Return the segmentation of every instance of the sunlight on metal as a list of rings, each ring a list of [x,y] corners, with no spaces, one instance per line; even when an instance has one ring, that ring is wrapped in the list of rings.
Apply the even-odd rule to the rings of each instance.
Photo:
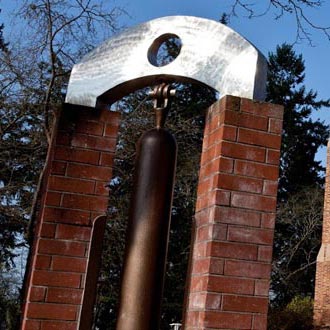
[[[186,16],[170,16],[153,20],[128,29],[106,41],[82,59],[80,63],[74,65],[69,82],[66,102],[74,104],[93,107],[113,103],[129,93],[141,88],[158,84],[162,82],[198,82],[208,86],[219,92],[221,96],[231,95],[264,101],[267,71],[267,62],[264,56],[250,43],[237,33],[228,27],[215,21],[201,18]],[[180,39],[182,46],[178,55],[173,61],[166,65],[160,66],[153,65],[150,61],[150,52],[165,35],[175,35]]]

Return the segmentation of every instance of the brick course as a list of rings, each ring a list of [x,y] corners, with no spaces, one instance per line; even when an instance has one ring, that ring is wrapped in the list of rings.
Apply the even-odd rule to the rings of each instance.
[[[322,244],[317,259],[316,270],[314,312],[314,322],[315,326],[321,329],[330,329],[330,282],[329,278],[330,270],[330,139],[327,148],[327,158],[325,187],[323,219],[322,238]]]
[[[275,217],[277,186],[283,110],[280,106],[230,96],[226,96],[209,108],[205,128],[195,216],[196,232],[194,243],[184,328],[185,330],[220,329],[250,329],[267,330],[268,296]]]
[[[91,237],[94,219],[99,215],[105,213],[108,205],[108,191],[105,186],[111,178],[114,155],[119,122],[119,114],[105,110],[65,105],[59,117],[52,144],[49,149],[45,178],[39,195],[41,199],[39,216],[36,226],[32,258],[28,268],[29,275],[26,280],[26,293],[22,329],[47,330],[51,329],[74,330],[79,329],[79,317],[82,306]]]
[[[184,329],[246,329],[265,330],[267,325],[267,309],[278,174],[280,137],[283,111],[281,107],[231,96],[226,96],[209,108],[205,129],[196,207],[196,225]],[[66,105],[60,119],[49,154],[45,179],[41,192],[41,205],[33,248],[34,253],[30,265],[22,329],[46,330],[51,329],[78,330],[85,290],[94,291],[86,280],[86,275],[93,231],[93,220],[106,211],[108,199],[107,183],[111,176],[120,116],[113,112]]]

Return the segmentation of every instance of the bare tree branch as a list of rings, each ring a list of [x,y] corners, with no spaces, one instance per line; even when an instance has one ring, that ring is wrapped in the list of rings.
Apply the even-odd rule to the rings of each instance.
[[[313,46],[313,42],[311,32],[314,30],[321,32],[330,42],[330,26],[324,26],[317,23],[307,15],[306,10],[309,9],[322,9],[323,1],[317,0],[268,0],[262,3],[262,5],[266,4],[266,9],[260,9],[260,4],[243,0],[236,0],[232,2],[230,11],[227,15],[232,16],[239,16],[238,13],[239,10],[246,14],[249,19],[253,18],[263,16],[273,11],[275,12],[275,19],[279,19],[285,15],[285,14],[292,15],[296,24],[296,42],[305,40]]]

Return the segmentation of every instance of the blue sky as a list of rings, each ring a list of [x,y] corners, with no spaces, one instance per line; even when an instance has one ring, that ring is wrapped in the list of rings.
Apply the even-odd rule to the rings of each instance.
[[[173,15],[184,15],[197,16],[214,20],[219,20],[221,13],[230,11],[231,0],[204,0],[200,1],[192,0],[168,0],[164,1],[146,0],[135,1],[119,0],[114,0],[112,3],[124,8],[131,17],[126,16],[122,18],[122,23],[129,27],[158,17]],[[296,37],[296,25],[293,16],[287,15],[278,20],[274,19],[275,13],[271,12],[266,15],[248,20],[245,13],[240,13],[239,17],[230,19],[230,27],[242,35],[252,43],[266,56],[271,51],[275,51],[277,45],[284,42],[293,43]],[[330,42],[322,33],[310,30],[314,45],[310,46],[307,41],[295,44],[295,51],[302,54],[305,61],[306,69],[306,86],[310,89],[316,90],[321,98],[330,98]],[[330,26],[330,21],[329,17],[330,9],[330,1],[323,1],[323,5],[321,9],[310,9],[306,11],[306,15],[314,20],[317,24],[325,26]],[[15,1],[6,0],[0,2],[0,8],[2,8],[1,18],[8,27],[9,22],[7,19],[10,9],[13,9]],[[315,118],[320,118],[328,124],[330,123],[330,110],[322,110],[314,114]],[[325,149],[319,152],[318,158],[325,161]],[[268,1],[258,1],[260,10]],[[254,1],[246,1],[251,3]]]

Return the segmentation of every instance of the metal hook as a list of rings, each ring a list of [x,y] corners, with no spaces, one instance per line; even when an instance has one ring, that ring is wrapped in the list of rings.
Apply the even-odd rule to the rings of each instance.
[[[173,87],[169,84],[163,83],[162,84],[155,86],[153,90],[149,94],[150,97],[153,98],[155,114],[156,114],[156,126],[159,130],[159,128],[163,128],[164,126],[169,109],[171,101],[171,98],[175,96],[176,94],[176,90],[172,88]]]

